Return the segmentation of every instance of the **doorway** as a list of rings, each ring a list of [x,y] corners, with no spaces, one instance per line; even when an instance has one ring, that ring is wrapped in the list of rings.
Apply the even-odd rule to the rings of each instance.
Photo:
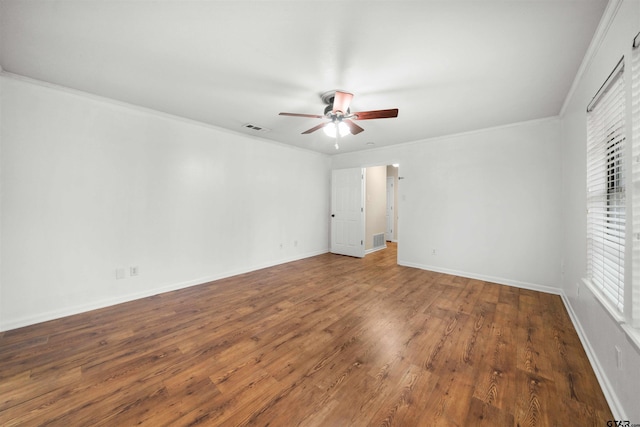
[[[394,186],[395,188],[394,178],[387,176],[386,197],[387,206],[386,213],[386,222],[387,226],[385,234],[385,241],[394,241],[394,202]]]
[[[398,241],[398,204],[399,170],[399,164],[387,165],[387,230],[385,234],[386,241],[397,243]]]
[[[331,240],[330,251],[333,253],[361,257],[387,247],[387,242],[397,243],[398,213],[398,165],[384,165],[358,168],[336,170],[332,171],[331,200]]]

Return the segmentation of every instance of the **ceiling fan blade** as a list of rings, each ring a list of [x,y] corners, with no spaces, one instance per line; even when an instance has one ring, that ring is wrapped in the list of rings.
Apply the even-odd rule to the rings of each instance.
[[[345,119],[341,121],[346,124],[349,127],[351,134],[355,135],[363,131],[364,131],[364,129],[352,121],[348,119]]]
[[[325,116],[310,114],[290,113],[282,112],[278,115],[287,116],[297,117],[314,118],[325,118]]]
[[[377,110],[360,112],[352,113],[353,119],[360,120],[364,120],[386,118],[394,118],[398,116],[398,109],[388,109],[386,110]]]
[[[314,127],[309,129],[306,131],[302,132],[302,134],[309,134],[324,127],[333,122],[325,122],[327,123],[322,123]]]
[[[346,115],[350,104],[353,97],[353,94],[345,92],[336,91],[335,96],[334,94],[333,108],[332,112],[335,113],[339,111]]]

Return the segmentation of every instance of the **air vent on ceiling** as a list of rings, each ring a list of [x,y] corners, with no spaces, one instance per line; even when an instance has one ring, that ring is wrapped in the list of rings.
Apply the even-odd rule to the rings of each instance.
[[[243,127],[257,132],[269,132],[270,130],[270,129],[259,126],[253,124],[247,123],[248,124],[244,124]]]

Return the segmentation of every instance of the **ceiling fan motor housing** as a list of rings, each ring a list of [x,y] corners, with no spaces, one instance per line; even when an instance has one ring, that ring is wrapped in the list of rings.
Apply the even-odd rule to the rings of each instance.
[[[332,104],[330,104],[325,107],[324,114],[327,118],[332,118],[339,115],[337,115],[332,112],[333,110],[333,102],[330,103]],[[350,108],[346,109],[348,110],[340,117],[346,116],[349,116],[350,112]],[[333,98],[331,98],[331,101],[333,101]]]
[[[328,105],[333,105],[334,100],[335,96],[336,90],[331,90],[321,94],[321,96],[322,102]]]

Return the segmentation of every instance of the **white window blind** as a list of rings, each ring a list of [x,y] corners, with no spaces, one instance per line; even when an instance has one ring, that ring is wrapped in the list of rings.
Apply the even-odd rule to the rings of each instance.
[[[626,209],[624,157],[625,147],[625,101],[623,71],[625,66],[621,61],[588,107],[587,126],[587,275],[595,287],[602,291],[603,295],[622,313],[624,305],[624,266]]]
[[[633,215],[632,224],[634,232],[633,239],[632,258],[633,270],[632,272],[633,280],[631,292],[632,306],[632,310],[631,317],[634,327],[640,328],[640,48],[636,44],[640,41],[638,35],[634,41],[634,50],[632,56],[632,154],[632,209]]]

